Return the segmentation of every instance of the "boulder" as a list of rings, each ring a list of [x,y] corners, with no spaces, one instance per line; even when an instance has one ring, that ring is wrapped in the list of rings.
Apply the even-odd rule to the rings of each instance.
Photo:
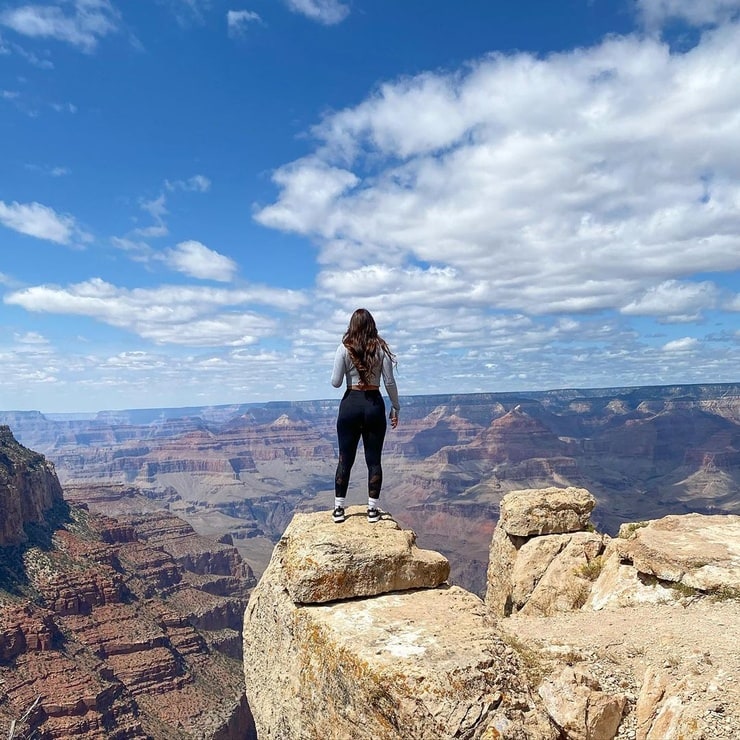
[[[549,715],[561,729],[568,740],[613,740],[618,729],[626,703],[626,697],[622,694],[608,694],[602,691],[598,682],[583,668],[566,666],[556,678],[544,681],[539,690]]]
[[[273,557],[280,559],[286,587],[293,602],[306,604],[321,603],[404,590],[435,587],[445,582],[449,576],[449,561],[437,552],[419,549],[415,544],[416,536],[413,531],[401,529],[397,523],[387,515],[373,525],[367,524],[365,507],[347,508],[347,520],[338,526],[327,512],[296,514],[277,545]]]
[[[510,535],[524,537],[539,535],[567,533],[586,529],[595,504],[595,499],[586,489],[573,487],[564,488],[549,487],[542,489],[531,489],[508,492],[501,501],[499,525]]]
[[[440,580],[444,569],[429,581],[427,563],[436,558],[414,554],[412,533],[403,533],[391,519],[371,526],[351,509],[349,519],[339,527],[325,515],[296,515],[284,542],[275,548],[272,559],[251,596],[244,620],[244,660],[246,692],[260,740],[351,738],[355,740],[425,740],[439,738],[556,740],[558,734],[542,710],[538,710],[524,680],[519,655],[503,641],[478,597],[456,586],[422,586]],[[307,603],[303,600],[314,591],[322,599],[339,595],[342,600]],[[382,576],[384,593],[368,595]],[[336,575],[341,567],[350,567],[340,584]],[[291,569],[300,555],[301,578]],[[306,558],[305,553],[316,552],[319,543],[320,557]]]
[[[665,740],[669,738],[680,738],[709,737],[699,729],[711,713],[710,708],[715,702],[708,698],[693,676],[688,675],[675,680],[655,666],[648,666],[635,710],[636,716],[636,740]]]

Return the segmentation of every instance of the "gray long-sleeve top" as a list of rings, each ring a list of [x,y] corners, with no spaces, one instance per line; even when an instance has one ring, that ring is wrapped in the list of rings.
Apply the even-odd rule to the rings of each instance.
[[[381,375],[393,409],[397,414],[400,408],[398,392],[393,371],[393,363],[387,353],[383,351],[382,363],[378,363],[368,372],[368,385],[375,385],[379,387]],[[361,383],[359,372],[355,366],[347,349],[344,345],[340,344],[336,351],[331,382],[334,387],[340,387],[344,378],[347,388],[353,385],[357,385]]]

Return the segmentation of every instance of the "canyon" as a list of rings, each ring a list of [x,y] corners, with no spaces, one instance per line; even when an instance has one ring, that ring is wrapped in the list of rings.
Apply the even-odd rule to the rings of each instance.
[[[337,528],[328,514],[335,458],[333,401],[105,413],[90,418],[50,417],[30,412],[5,412],[14,429],[0,426],[0,728],[25,716],[23,726],[40,738],[255,738],[307,736],[344,737],[342,728],[367,724],[369,737],[428,737],[430,728],[441,737],[611,737],[662,740],[667,728],[703,727],[701,737],[732,737],[740,723],[733,709],[740,670],[732,652],[738,638],[738,423],[737,385],[582,391],[404,399],[404,425],[387,436],[382,521],[369,528],[362,506],[349,507],[347,523]],[[363,504],[362,471],[357,471],[350,497]],[[46,451],[43,455],[16,441],[17,435]]]
[[[498,516],[501,498],[511,489],[580,486],[592,492],[597,502],[593,524],[611,535],[624,523],[683,513],[740,513],[740,387],[736,384],[696,385],[402,397],[401,424],[385,437],[383,505],[402,525],[416,532],[422,546],[443,552],[452,564],[452,581],[481,596],[485,592],[489,545]],[[184,519],[201,535],[231,541],[258,576],[265,570],[273,549],[294,513],[331,510],[336,456],[335,423],[338,399],[203,407],[104,411],[90,415],[46,415],[31,411],[0,412],[0,423],[8,424],[23,444],[44,454],[54,465],[68,499],[86,502],[92,511],[129,515],[164,510]],[[350,504],[364,502],[364,466],[359,455],[348,495]]]

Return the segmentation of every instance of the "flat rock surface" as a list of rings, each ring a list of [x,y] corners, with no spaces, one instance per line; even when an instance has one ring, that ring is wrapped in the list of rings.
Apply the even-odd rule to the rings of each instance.
[[[329,512],[296,514],[276,547],[275,552],[281,563],[286,588],[295,603],[320,603],[418,588],[433,588],[445,582],[449,575],[449,561],[436,551],[419,549],[415,544],[416,536],[412,531],[402,529],[387,513],[379,522],[371,524],[367,522],[365,506],[348,507],[346,521],[340,524],[334,523]]]
[[[542,617],[515,615],[497,622],[499,627],[516,638],[517,642],[531,648],[544,647],[546,652],[562,661],[583,662],[596,676],[601,678],[607,691],[631,693],[632,699],[619,738],[626,737],[635,724],[634,703],[646,672],[651,666],[664,674],[668,683],[678,684],[689,675],[695,688],[687,701],[702,706],[700,725],[692,740],[716,740],[720,738],[740,739],[740,601],[733,599],[718,601],[706,597],[699,599],[686,599],[663,605],[650,605],[596,612],[582,611]]]
[[[331,639],[338,648],[350,650],[361,660],[371,661],[377,670],[388,669],[394,673],[401,672],[411,680],[422,680],[433,666],[435,672],[468,670],[478,664],[484,655],[490,653],[493,640],[493,632],[490,625],[485,622],[485,609],[479,598],[458,587],[451,587],[405,593],[388,594],[372,598],[310,607],[312,617],[330,631]],[[450,629],[449,619],[454,615],[455,627]]]

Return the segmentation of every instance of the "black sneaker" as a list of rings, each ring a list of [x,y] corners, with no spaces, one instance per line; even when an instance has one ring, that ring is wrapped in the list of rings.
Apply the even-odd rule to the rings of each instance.
[[[345,509],[342,507],[336,507],[333,512],[333,519],[335,523],[341,523],[345,521]]]
[[[379,509],[372,507],[373,508],[368,508],[367,513],[367,519],[369,523],[375,523],[379,521],[381,517],[381,513]]]

